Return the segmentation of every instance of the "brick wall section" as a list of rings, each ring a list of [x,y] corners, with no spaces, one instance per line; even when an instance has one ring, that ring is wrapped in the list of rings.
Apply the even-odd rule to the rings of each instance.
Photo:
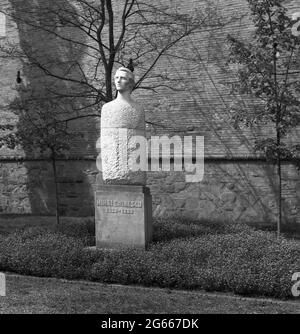
[[[178,58],[193,54],[197,59],[193,62],[189,62],[183,59],[166,56],[157,64],[157,73],[167,70],[172,78],[180,81],[182,92],[176,92],[159,88],[156,93],[141,90],[134,93],[135,97],[144,103],[147,120],[160,124],[151,133],[183,134],[188,130],[194,134],[203,135],[205,139],[205,157],[252,157],[256,155],[253,149],[255,139],[261,138],[267,134],[274,134],[274,128],[265,125],[256,129],[234,129],[229,120],[230,110],[230,104],[236,97],[229,95],[229,89],[224,83],[233,79],[233,73],[225,64],[227,51],[226,36],[230,33],[242,39],[249,39],[253,28],[249,18],[246,0],[226,0],[218,3],[218,12],[228,23],[224,28],[201,32],[193,35],[171,50]],[[72,157],[96,157],[96,152],[94,143],[99,134],[99,118],[93,118],[71,123],[75,131],[79,129],[83,132],[74,139],[71,152]],[[43,51],[64,59],[69,55],[66,44],[57,48],[57,40],[47,39],[44,35],[40,39],[35,31],[18,31],[15,24],[8,19],[8,27],[7,38],[17,44],[29,42]],[[17,70],[23,69],[19,61],[11,59],[0,60],[0,65],[1,81],[1,113],[6,118],[10,117],[7,110],[9,103],[15,98],[15,82]],[[32,68],[24,66],[22,74],[25,81],[34,86],[40,86],[40,79],[36,72],[32,72]],[[191,11],[196,7],[202,6],[204,2],[199,0],[190,0],[182,1],[176,0],[184,13]],[[30,156],[33,152],[27,152],[23,154],[21,150],[15,151],[0,149],[0,155],[12,157],[23,155]],[[286,2],[292,12],[300,9],[300,5],[295,0]],[[299,138],[300,128],[291,133],[290,140],[294,142]],[[11,0],[15,7],[21,12],[21,3],[26,3],[25,0]],[[138,79],[141,74],[140,69],[136,68],[136,75]],[[0,3],[9,3],[9,0],[1,0]],[[47,40],[47,43],[40,44],[40,40]],[[84,58],[78,60],[84,63]],[[101,107],[97,106],[95,112]],[[41,4],[42,0],[36,1]]]
[[[237,158],[237,162],[221,162],[210,160],[205,165],[205,175],[203,181],[197,184],[185,183],[183,173],[148,173],[148,184],[153,195],[153,204],[154,214],[159,216],[176,213],[208,220],[229,220],[260,222],[275,221],[277,207],[275,198],[276,176],[274,167],[258,162],[239,161],[239,157],[254,157],[253,144],[255,139],[273,131],[269,126],[254,130],[247,129],[235,130],[228,120],[229,106],[233,98],[222,83],[233,76],[224,65],[226,50],[225,38],[228,32],[245,39],[249,38],[253,28],[247,14],[246,0],[227,0],[219,3],[219,12],[229,19],[233,17],[241,17],[220,30],[202,32],[185,41],[171,52],[179,56],[185,56],[186,52],[194,52],[198,57],[198,62],[190,63],[183,60],[166,57],[158,64],[157,72],[168,69],[184,88],[179,94],[162,89],[155,95],[142,91],[135,93],[136,97],[144,103],[148,120],[158,123],[164,127],[149,128],[149,134],[186,134],[203,135],[205,139],[205,158]],[[51,166],[47,161],[21,160],[32,159],[31,152],[25,152],[20,148],[13,150],[2,148],[0,152],[0,214],[21,214],[28,213],[48,215],[53,214],[54,202],[53,192],[54,188]],[[96,156],[95,142],[99,134],[99,119],[85,119],[73,124],[74,129],[84,129],[84,133],[74,139],[71,157],[81,157],[81,161],[58,161],[60,200],[60,207],[62,214],[73,216],[90,216],[94,214],[93,203],[93,192],[95,188],[95,175],[85,171],[95,171],[95,164],[93,160]],[[17,70],[22,69],[22,64],[17,59],[0,59],[0,122],[16,122],[9,111],[9,104],[16,97],[15,82]],[[300,223],[300,186],[299,175],[292,165],[284,165],[283,172],[284,217],[286,221]],[[17,29],[16,24],[7,19],[7,40],[20,44],[33,37]],[[195,6],[203,4],[198,0],[177,1],[184,11],[190,11]],[[291,11],[300,10],[298,1],[286,1]],[[34,74],[23,68],[25,79],[33,82]],[[294,142],[299,140],[300,129],[291,133],[290,140]],[[10,0],[0,0],[1,6],[10,6]]]

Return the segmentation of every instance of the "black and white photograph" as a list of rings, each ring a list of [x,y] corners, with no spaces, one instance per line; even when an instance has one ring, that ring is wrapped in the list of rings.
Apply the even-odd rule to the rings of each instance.
[[[0,0],[0,315],[17,314],[94,314],[95,329],[120,329],[131,332],[141,329],[202,329],[205,314],[300,314],[300,0]]]

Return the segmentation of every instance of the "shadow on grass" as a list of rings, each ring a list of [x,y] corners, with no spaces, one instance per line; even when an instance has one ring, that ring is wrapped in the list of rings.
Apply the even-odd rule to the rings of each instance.
[[[202,220],[193,220],[183,217],[170,216],[166,218],[155,218],[153,222],[153,243],[168,241],[179,239],[195,237],[211,234],[217,234],[238,233],[250,229],[247,225],[240,223],[239,224],[231,222]],[[9,223],[0,224],[0,234],[6,235],[17,230],[21,232],[29,229],[38,233],[43,232],[41,231],[57,232],[69,237],[83,239],[85,244],[89,246],[95,245],[95,223],[93,218],[79,220],[78,218],[63,220],[59,226],[55,225],[50,219],[51,217],[41,217],[39,222],[39,217],[32,217],[32,223],[29,217],[25,217],[23,222],[21,217],[18,217],[18,222],[14,225],[12,219]]]
[[[276,232],[276,223],[265,223],[267,224],[255,223],[247,224],[242,222],[201,220],[193,220],[189,218],[177,216],[171,216],[163,218],[154,218],[153,225],[153,243],[196,237],[213,234],[217,235],[224,234],[231,234],[243,232],[248,232],[251,230],[271,232]],[[6,224],[4,219],[0,225],[0,235],[6,235],[17,230],[23,231],[30,228],[39,231],[46,231],[57,232],[67,236],[82,239],[87,246],[95,246],[95,222],[93,218],[70,218],[65,217],[60,225],[56,226],[53,222],[53,217],[31,217],[17,217],[13,218]],[[300,224],[286,224],[282,226],[282,236],[288,239],[300,240]],[[14,223],[15,218],[17,223]]]
[[[153,225],[154,232],[153,235],[153,242],[158,242],[167,241],[175,239],[188,238],[201,236],[211,234],[220,234],[237,233],[251,229],[245,224],[239,224],[227,221],[192,220],[182,217],[170,217],[166,218],[156,218]]]
[[[281,236],[287,239],[292,239],[298,241],[300,241],[300,224],[294,223],[286,223],[281,225]],[[258,224],[260,223],[251,223],[249,226],[255,230],[268,232],[272,232],[276,233],[277,229],[277,227],[276,223]]]

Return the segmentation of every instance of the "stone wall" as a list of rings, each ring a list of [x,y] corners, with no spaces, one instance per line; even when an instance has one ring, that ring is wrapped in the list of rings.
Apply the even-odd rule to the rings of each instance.
[[[0,163],[0,214],[23,214],[46,215],[53,215],[55,207],[55,187],[53,175],[52,163],[41,160],[37,161],[14,162],[10,161]],[[93,197],[95,180],[95,175],[88,173],[96,167],[94,161],[57,161],[57,165],[58,175],[57,180],[58,184],[60,213],[63,215],[76,216],[92,216],[94,207]]]
[[[232,221],[265,224],[274,224],[276,220],[277,207],[276,196],[277,179],[275,166],[261,162],[205,162],[204,179],[198,183],[186,183],[184,172],[149,172],[147,182],[153,197],[153,215],[159,217],[170,215],[178,215],[210,221],[223,221],[228,220]],[[53,215],[55,202],[53,177],[51,164],[43,161],[28,161],[26,162],[6,162],[0,164],[0,219],[2,214],[20,214]],[[94,216],[94,195],[97,173],[94,161],[57,161],[60,211],[62,215],[71,216]],[[300,223],[300,185],[299,174],[293,166],[284,163],[283,170],[283,217],[285,223]],[[97,182],[101,181],[100,175]]]
[[[149,174],[148,181],[153,197],[155,216],[172,215],[178,215],[208,221],[230,221],[265,224],[272,224],[276,223],[277,203],[276,197],[277,177],[275,166],[269,164],[253,162],[207,162],[205,166],[204,179],[199,183],[186,183],[184,173],[178,172],[165,173],[157,172]],[[283,215],[285,223],[300,223],[300,185],[299,174],[293,166],[284,164],[283,171]]]

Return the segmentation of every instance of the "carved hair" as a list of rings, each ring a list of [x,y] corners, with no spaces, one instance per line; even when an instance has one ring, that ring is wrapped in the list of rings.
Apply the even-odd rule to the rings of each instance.
[[[116,73],[119,71],[123,71],[128,73],[130,75],[130,79],[134,82],[132,83],[135,83],[135,77],[132,71],[125,67],[121,67],[117,69]]]

